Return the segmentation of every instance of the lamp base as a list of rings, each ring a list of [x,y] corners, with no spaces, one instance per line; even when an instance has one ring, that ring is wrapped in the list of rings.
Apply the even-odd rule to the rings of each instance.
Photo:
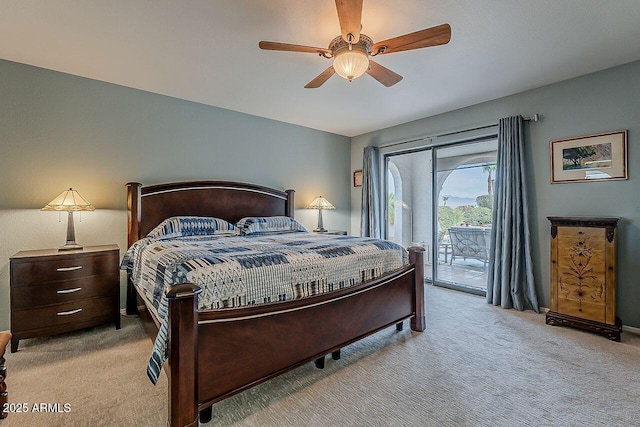
[[[59,251],[80,250],[83,249],[83,246],[75,243],[68,243],[58,248],[58,252]]]
[[[66,241],[65,245],[59,248],[59,251],[78,250],[82,250],[83,246],[76,243],[75,234],[74,222],[73,217],[73,211],[69,210],[68,213],[68,217],[67,232]]]
[[[313,232],[323,233],[328,231],[327,229],[323,228],[316,228],[318,229],[314,229]]]

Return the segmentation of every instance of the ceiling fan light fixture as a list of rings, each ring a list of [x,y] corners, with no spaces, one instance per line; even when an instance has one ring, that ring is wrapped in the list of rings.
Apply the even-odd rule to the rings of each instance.
[[[338,75],[350,81],[363,75],[369,69],[369,61],[367,52],[363,46],[358,44],[354,45],[351,45],[351,49],[347,46],[338,50],[334,54],[333,68]]]

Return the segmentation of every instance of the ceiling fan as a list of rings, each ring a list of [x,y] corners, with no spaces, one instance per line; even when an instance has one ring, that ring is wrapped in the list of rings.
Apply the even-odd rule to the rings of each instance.
[[[363,0],[335,0],[342,35],[333,39],[327,48],[323,48],[283,43],[264,41],[259,42],[259,48],[269,50],[314,53],[328,59],[333,59],[332,65],[307,84],[304,88],[318,88],[324,83],[335,73],[350,81],[366,73],[388,88],[399,82],[404,77],[369,59],[374,56],[446,44],[451,40],[451,28],[449,24],[444,24],[375,43],[371,38],[360,32]]]

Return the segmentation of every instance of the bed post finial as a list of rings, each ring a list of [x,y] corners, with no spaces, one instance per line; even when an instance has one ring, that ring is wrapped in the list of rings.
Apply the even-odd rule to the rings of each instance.
[[[201,287],[188,283],[174,285],[165,290],[169,305],[169,355],[168,359],[169,367],[168,373],[170,377],[169,386],[169,421],[171,427],[198,426],[198,403],[197,399],[198,385],[197,371],[198,365],[198,335],[197,296],[201,291]]]
[[[414,283],[415,295],[415,315],[411,319],[411,329],[415,331],[421,332],[426,329],[426,325],[424,303],[424,255],[425,249],[422,247],[414,246],[408,248],[410,263],[414,264],[415,268],[415,279]]]
[[[295,190],[291,189],[288,189],[284,191],[286,191],[287,195],[286,212],[286,216],[293,218],[294,216],[294,198]]]
[[[140,238],[139,231],[141,216],[141,193],[142,183],[130,182],[126,184],[127,190],[127,219],[128,247],[130,247]],[[126,313],[129,315],[133,315],[138,314],[137,303],[137,293],[132,283],[129,275],[127,275]]]
[[[128,248],[140,238],[139,233],[139,229],[141,218],[141,192],[142,184],[137,182],[130,182],[126,184],[127,190],[127,202],[128,224]]]

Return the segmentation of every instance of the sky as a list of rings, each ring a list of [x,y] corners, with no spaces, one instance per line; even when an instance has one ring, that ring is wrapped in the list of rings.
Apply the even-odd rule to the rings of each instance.
[[[439,205],[443,205],[443,196],[448,196],[451,198],[461,198],[471,199],[475,202],[476,196],[487,194],[487,172],[483,171],[483,164],[478,166],[465,168],[459,168],[451,172],[447,177],[443,185],[440,195]],[[452,204],[452,199],[446,204],[455,208],[456,204]],[[495,171],[492,176],[495,178]]]

